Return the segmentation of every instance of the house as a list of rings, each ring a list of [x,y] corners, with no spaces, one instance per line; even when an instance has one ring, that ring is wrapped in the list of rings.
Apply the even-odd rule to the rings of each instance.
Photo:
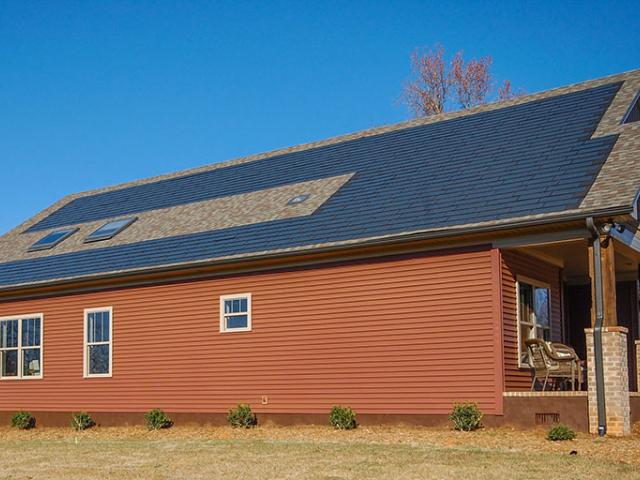
[[[325,423],[332,404],[353,406],[361,423],[402,422],[429,425],[445,421],[454,402],[477,401],[488,425],[531,425],[559,420],[584,430],[622,436],[640,416],[636,346],[639,337],[640,207],[640,70],[461,111],[397,124],[191,170],[68,196],[0,238],[0,422],[19,409],[31,410],[41,424],[67,423],[70,411],[89,410],[101,424],[136,422],[151,408],[164,408],[176,422],[218,422],[239,402],[250,404],[261,421]],[[530,337],[572,345],[587,367],[587,390],[531,390],[532,379],[525,342]]]

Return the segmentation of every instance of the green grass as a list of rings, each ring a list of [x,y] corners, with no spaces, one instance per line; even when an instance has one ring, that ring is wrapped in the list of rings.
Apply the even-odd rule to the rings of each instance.
[[[0,445],[0,479],[45,478],[49,480],[98,479],[274,479],[447,479],[452,478],[503,479],[612,478],[619,480],[638,478],[638,467],[595,458],[547,452],[532,452],[503,449],[485,449],[469,446],[436,446],[421,442],[396,444],[353,441],[335,441],[287,439],[245,439],[177,438],[169,436],[154,438],[118,438],[112,439],[80,435],[76,437],[46,439],[34,438],[4,440]]]

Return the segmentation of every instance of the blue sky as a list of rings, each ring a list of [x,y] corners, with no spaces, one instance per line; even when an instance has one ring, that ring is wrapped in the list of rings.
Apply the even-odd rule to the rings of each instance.
[[[402,82],[409,78],[409,55],[415,47],[441,43],[451,52],[463,49],[467,57],[493,55],[496,79],[510,79],[514,85],[532,92],[640,67],[640,11],[635,2],[480,2],[405,1],[313,2],[218,2],[174,1],[36,2],[0,0],[0,232],[6,231],[64,195],[70,193],[215,162],[406,119],[410,115],[399,102]]]

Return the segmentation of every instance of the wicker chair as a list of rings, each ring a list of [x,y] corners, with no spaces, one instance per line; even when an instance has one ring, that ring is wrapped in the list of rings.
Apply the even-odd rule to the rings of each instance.
[[[531,390],[534,390],[537,380],[543,380],[543,385],[542,390],[546,390],[549,380],[553,380],[555,385],[559,379],[570,381],[572,390],[581,389],[582,378],[581,361],[573,349],[569,346],[557,343],[548,343],[541,339],[534,338],[526,340],[525,343],[529,356],[529,363],[533,370],[533,378]]]

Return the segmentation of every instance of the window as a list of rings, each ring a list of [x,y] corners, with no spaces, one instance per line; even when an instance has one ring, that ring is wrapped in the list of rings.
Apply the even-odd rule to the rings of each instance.
[[[623,118],[622,124],[627,124],[640,121],[640,93],[637,93],[629,109]]]
[[[228,295],[220,297],[220,332],[251,331],[251,294],[238,294],[236,295]]]
[[[289,205],[296,205],[304,202],[311,196],[308,194],[302,194],[294,197],[290,199],[287,203]]]
[[[109,307],[85,310],[85,323],[84,374],[85,377],[107,377],[111,376],[112,370],[112,308]]]
[[[42,378],[42,330],[43,318],[42,313],[17,317],[0,319],[0,379]]]
[[[86,243],[107,240],[112,238],[118,234],[137,220],[137,216],[108,222],[87,236],[84,241]]]
[[[29,252],[45,250],[50,249],[57,245],[70,236],[78,230],[77,228],[69,228],[71,229],[66,229],[54,231],[49,233],[29,247],[28,250]]]
[[[517,281],[518,310],[518,329],[519,361],[520,367],[524,367],[528,366],[528,355],[525,340],[533,338],[539,338],[549,342],[550,338],[550,290],[548,285],[526,279]]]

